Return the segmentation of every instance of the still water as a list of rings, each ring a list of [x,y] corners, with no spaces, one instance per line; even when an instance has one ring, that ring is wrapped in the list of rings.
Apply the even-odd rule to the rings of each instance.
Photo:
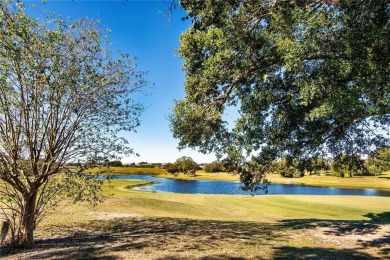
[[[152,191],[158,192],[179,193],[202,194],[225,194],[248,195],[252,194],[252,193],[240,190],[241,183],[237,182],[223,181],[195,180],[183,180],[159,178],[147,175],[123,175],[119,176],[112,176],[116,179],[128,179],[149,180],[159,183],[135,188],[135,190]],[[323,187],[306,186],[282,184],[271,184],[268,189],[268,194],[295,194],[318,195],[351,195],[374,196],[385,196],[390,197],[390,190],[362,189],[346,189]],[[263,194],[263,191],[260,191],[255,194]]]

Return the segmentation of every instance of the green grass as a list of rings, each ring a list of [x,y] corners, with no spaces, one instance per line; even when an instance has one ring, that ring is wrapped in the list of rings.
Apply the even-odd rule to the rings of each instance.
[[[389,251],[390,217],[390,197],[342,196],[271,195],[249,196],[155,193],[135,191],[130,188],[149,183],[141,180],[113,180],[104,184],[104,192],[109,197],[95,208],[91,208],[86,204],[71,204],[63,201],[59,209],[42,222],[37,231],[38,239],[37,249],[13,254],[10,258],[46,258],[59,256],[72,259],[232,259],[276,259],[360,259],[385,258]]]
[[[375,189],[390,189],[390,178],[387,177],[387,175],[375,176],[363,176],[365,177],[356,176],[351,178],[347,177],[343,178],[332,176],[318,176],[314,175],[310,176],[306,176],[301,178],[284,178],[277,174],[270,174],[266,177],[273,183],[277,183],[281,184],[293,181],[297,185],[302,185],[318,186],[327,187],[364,189],[368,188]]]
[[[347,219],[360,220],[367,219],[363,216],[367,211],[377,213],[389,208],[389,204],[386,205],[385,201],[390,202],[390,198],[382,197],[352,196],[329,196],[281,195],[251,196],[211,195],[162,193],[138,192],[123,188],[134,182],[130,180],[112,180],[113,186],[105,186],[106,192],[115,194],[115,197],[128,199],[120,206],[124,209],[131,209],[133,212],[150,216],[168,216],[183,217],[215,219],[231,220],[238,219],[252,221],[276,221],[288,218],[305,218],[310,211],[310,218],[327,219]],[[358,199],[359,203],[355,203]]]
[[[252,196],[212,195],[139,192],[128,188],[148,183],[144,181],[124,180],[113,180],[104,186],[105,194],[109,196],[104,203],[97,206],[94,210],[98,212],[110,212],[123,213],[130,212],[138,215],[150,217],[163,217],[186,218],[202,220],[212,220],[270,222],[276,222],[288,219],[313,219],[336,220],[371,220],[366,215],[370,213],[377,214],[389,210],[390,201],[389,197],[347,196],[338,196],[274,195]],[[68,225],[77,225],[81,222],[92,220],[94,215],[85,214],[86,211],[94,212],[83,204],[66,204],[44,222],[42,226],[49,226],[59,222]],[[75,218],[69,219],[65,212],[73,214]]]
[[[103,168],[95,167],[97,168],[90,169],[86,172],[91,174],[95,174],[99,173],[103,171],[104,173],[108,172],[113,175],[129,175],[133,174],[140,175],[157,175],[166,173],[166,169],[154,168],[142,168],[122,167],[111,167],[107,169],[108,168],[101,167]]]

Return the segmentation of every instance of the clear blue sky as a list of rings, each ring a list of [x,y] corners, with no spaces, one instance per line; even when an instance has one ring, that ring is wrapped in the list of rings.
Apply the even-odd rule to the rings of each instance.
[[[56,14],[60,14],[65,18],[69,16],[76,20],[85,17],[99,19],[102,27],[113,30],[108,36],[108,40],[113,43],[114,48],[137,57],[138,69],[148,72],[148,80],[152,83],[151,88],[145,89],[146,95],[142,94],[137,95],[136,99],[147,108],[141,116],[141,126],[136,129],[138,133],[125,133],[124,137],[128,139],[133,149],[141,155],[122,159],[123,162],[138,162],[142,161],[153,162],[173,162],[181,156],[189,156],[199,163],[212,161],[216,158],[212,155],[204,155],[190,149],[179,151],[177,149],[178,140],[174,139],[169,129],[169,124],[167,117],[173,104],[173,99],[181,99],[185,95],[183,86],[185,78],[184,73],[181,69],[184,61],[175,55],[175,51],[178,47],[180,34],[190,26],[189,20],[184,22],[179,19],[185,15],[184,10],[177,10],[173,13],[172,22],[168,25],[168,18],[164,16],[162,12],[167,6],[163,4],[163,0],[149,1],[89,1],[73,0],[61,1],[47,0],[45,5],[41,5],[41,1],[23,1],[28,9],[35,3],[38,15],[42,15],[46,12],[54,11]]]

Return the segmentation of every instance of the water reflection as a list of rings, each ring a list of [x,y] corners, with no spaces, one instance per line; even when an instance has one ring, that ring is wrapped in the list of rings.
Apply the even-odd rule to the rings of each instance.
[[[117,179],[131,179],[148,180],[158,182],[157,184],[150,185],[134,188],[137,190],[174,193],[207,194],[225,194],[248,195],[252,194],[252,193],[240,190],[241,184],[238,182],[218,181],[202,180],[182,180],[159,178],[147,175],[122,175],[113,177]],[[390,190],[362,189],[346,189],[322,187],[307,186],[284,184],[273,184],[269,186],[268,194],[294,194],[317,195],[352,195],[375,196],[385,196],[390,197]],[[263,194],[263,191],[260,191],[255,194]]]

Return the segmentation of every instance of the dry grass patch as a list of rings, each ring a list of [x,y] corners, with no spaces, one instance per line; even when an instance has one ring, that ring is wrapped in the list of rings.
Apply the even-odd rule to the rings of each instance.
[[[94,220],[88,223],[84,229],[73,229],[70,235],[65,236],[39,237],[34,248],[7,256],[7,259],[130,259],[278,259],[366,259],[385,258],[389,252],[390,226],[358,221],[334,221],[310,219],[306,220],[301,219],[281,221],[274,223],[267,223],[232,221],[219,221],[167,218],[143,218],[128,218],[105,220]]]
[[[167,194],[132,191],[124,187],[140,184],[140,181],[116,180],[104,186],[106,194],[115,194],[93,210],[85,204],[71,204],[64,202],[58,210],[43,222],[37,231],[36,246],[16,252],[2,247],[2,259],[156,259],[330,259],[384,259],[390,256],[390,213],[389,209],[390,197],[340,196],[294,196],[290,195],[278,196],[241,196],[185,194]]]

